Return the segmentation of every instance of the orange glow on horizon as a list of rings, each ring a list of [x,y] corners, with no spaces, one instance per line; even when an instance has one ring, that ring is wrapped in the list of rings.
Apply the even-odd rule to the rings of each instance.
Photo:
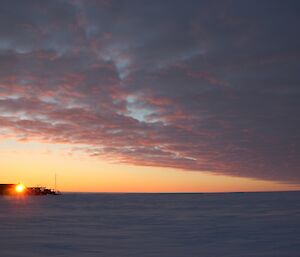
[[[98,158],[89,156],[83,153],[69,151],[73,146],[68,145],[50,144],[45,144],[34,142],[19,142],[12,140],[1,140],[0,157],[0,178],[0,183],[6,183],[10,184],[20,180],[30,187],[41,186],[49,188],[55,188],[55,174],[57,174],[57,190],[64,192],[178,192],[234,192],[241,191],[245,192],[250,191],[277,191],[300,190],[300,185],[292,185],[271,181],[266,181],[247,178],[234,177],[226,175],[216,175],[210,172],[193,172],[169,168],[153,167],[144,167],[131,165],[111,163],[105,160]],[[26,190],[24,184],[23,191]]]

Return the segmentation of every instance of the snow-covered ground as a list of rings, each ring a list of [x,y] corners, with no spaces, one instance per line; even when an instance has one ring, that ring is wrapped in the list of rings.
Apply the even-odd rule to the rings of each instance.
[[[73,257],[97,256],[102,257],[206,257],[300,257],[300,192],[288,193],[255,193],[233,194],[67,194],[60,196],[55,196],[20,198],[0,198],[0,257],[58,257],[62,256]]]

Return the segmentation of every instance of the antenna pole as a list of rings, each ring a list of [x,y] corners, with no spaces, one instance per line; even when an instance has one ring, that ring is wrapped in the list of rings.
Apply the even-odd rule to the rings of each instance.
[[[57,182],[57,176],[55,172],[55,190],[56,192]]]

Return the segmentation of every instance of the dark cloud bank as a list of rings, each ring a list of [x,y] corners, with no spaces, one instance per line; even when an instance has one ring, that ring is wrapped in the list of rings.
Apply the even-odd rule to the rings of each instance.
[[[1,1],[0,12],[0,137],[13,134],[23,140],[39,139],[43,141],[86,145],[86,150],[92,155],[122,163],[141,165],[179,168],[185,170],[202,171],[239,176],[300,183],[300,100],[300,74],[300,37],[298,32],[300,24],[298,1],[111,1],[11,1]]]

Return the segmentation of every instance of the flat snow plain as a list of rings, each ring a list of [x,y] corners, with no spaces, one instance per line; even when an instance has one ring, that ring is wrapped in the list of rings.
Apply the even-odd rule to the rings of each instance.
[[[60,196],[28,197],[19,198],[5,197],[0,197],[0,257],[33,257],[37,256],[50,257],[171,257],[300,257],[300,192],[282,192],[280,193],[244,193],[222,194],[65,194]]]

